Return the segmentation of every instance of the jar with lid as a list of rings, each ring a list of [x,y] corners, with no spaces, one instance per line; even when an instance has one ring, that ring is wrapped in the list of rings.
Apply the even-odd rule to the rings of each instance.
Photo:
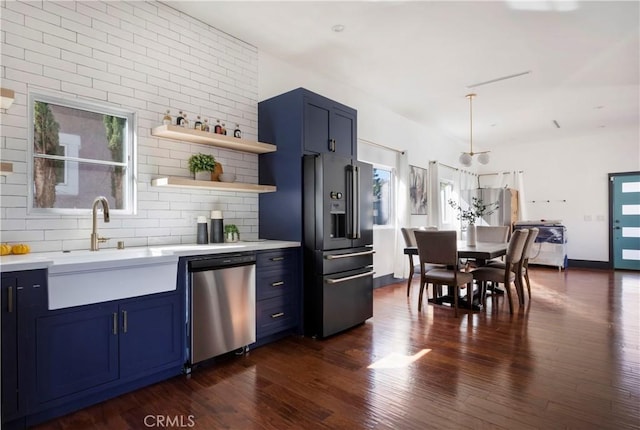
[[[196,120],[194,124],[194,129],[198,130],[202,130],[202,122],[200,116],[198,115]]]
[[[223,134],[222,131],[222,126],[219,119],[218,119],[214,128],[214,133],[219,134]]]
[[[168,110],[166,110],[166,112],[163,118],[163,122],[162,120],[163,125],[170,125],[172,124],[172,120],[170,115],[170,111]]]

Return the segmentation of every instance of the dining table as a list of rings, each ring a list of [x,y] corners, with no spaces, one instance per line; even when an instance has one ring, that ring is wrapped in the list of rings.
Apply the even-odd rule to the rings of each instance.
[[[457,245],[458,259],[474,259],[480,267],[484,265],[486,261],[506,255],[508,243],[478,242],[474,245],[469,245],[465,240],[458,240]],[[428,299],[429,303],[442,304],[447,304],[451,305],[453,301],[453,296],[449,294]],[[478,294],[473,296],[473,310],[482,310],[482,305],[479,299]],[[458,308],[465,309],[469,309],[469,305],[467,301],[466,297],[458,298]],[[404,247],[404,254],[409,255],[418,255],[418,247]],[[495,287],[494,292],[499,294],[503,292]]]

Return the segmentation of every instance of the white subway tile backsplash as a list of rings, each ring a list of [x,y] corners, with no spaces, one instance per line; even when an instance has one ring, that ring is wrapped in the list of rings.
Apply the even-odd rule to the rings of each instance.
[[[165,245],[195,242],[195,221],[198,215],[208,215],[211,209],[223,210],[226,218],[239,225],[243,234],[258,235],[258,194],[152,187],[150,179],[163,175],[190,177],[187,160],[192,153],[200,152],[213,154],[227,171],[234,171],[247,183],[257,183],[257,155],[151,137],[149,130],[159,124],[165,110],[170,109],[172,117],[182,109],[192,122],[199,115],[213,123],[220,118],[230,131],[239,122],[245,139],[257,135],[257,49],[158,2],[45,2],[0,2],[3,41],[2,76],[19,93],[11,113],[3,117],[2,159],[14,160],[14,174],[3,178],[0,194],[1,240],[29,242],[34,251],[70,249],[87,249],[91,225],[90,215],[68,216],[39,216],[27,213],[27,150],[26,103],[27,91],[62,91],[72,98],[105,100],[136,112],[138,142],[137,165],[138,179],[137,214],[124,216],[112,214],[112,223],[100,223],[100,232],[126,242],[126,246]],[[102,248],[115,248],[116,239],[112,240]]]

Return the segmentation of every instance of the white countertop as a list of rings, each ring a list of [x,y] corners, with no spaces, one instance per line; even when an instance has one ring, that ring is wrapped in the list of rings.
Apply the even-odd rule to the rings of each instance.
[[[111,248],[97,251],[82,250],[33,253],[22,255],[10,255],[0,257],[0,272],[6,272],[40,269],[49,269],[49,273],[58,273],[82,270],[90,270],[119,267],[131,267],[155,262],[178,261],[179,257],[247,251],[256,251],[300,246],[299,242],[269,240],[258,240],[254,241],[240,241],[233,243],[228,243],[201,245],[173,245],[146,247],[133,247],[120,250]]]

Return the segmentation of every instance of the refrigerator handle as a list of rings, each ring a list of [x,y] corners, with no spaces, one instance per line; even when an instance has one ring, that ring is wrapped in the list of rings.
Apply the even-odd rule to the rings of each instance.
[[[360,205],[361,201],[360,196],[360,171],[358,166],[354,166],[354,172],[355,180],[353,181],[354,185],[354,192],[355,200],[353,203],[353,211],[352,211],[354,231],[353,232],[353,239],[358,239],[361,237],[360,226]]]

